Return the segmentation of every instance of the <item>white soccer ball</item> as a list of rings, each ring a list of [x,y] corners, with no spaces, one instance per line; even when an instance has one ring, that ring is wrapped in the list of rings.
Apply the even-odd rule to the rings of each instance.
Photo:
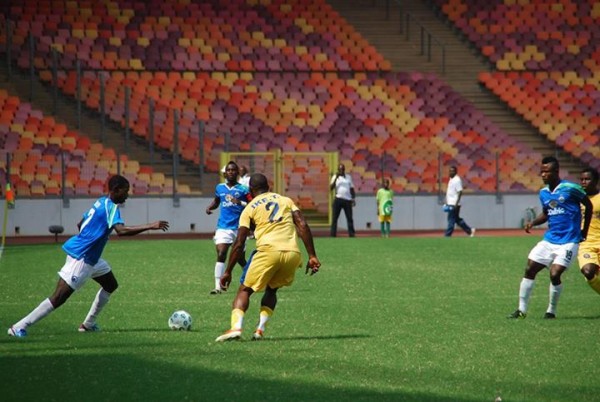
[[[191,330],[192,322],[192,316],[187,312],[183,310],[176,310],[170,317],[168,321],[169,328],[173,330]]]

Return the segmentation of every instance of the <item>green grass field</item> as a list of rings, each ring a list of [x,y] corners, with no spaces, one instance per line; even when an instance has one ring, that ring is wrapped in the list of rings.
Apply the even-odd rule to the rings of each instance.
[[[258,316],[260,295],[255,295],[247,315],[244,341],[216,344],[213,339],[228,327],[233,291],[215,297],[208,294],[213,285],[214,247],[210,240],[134,240],[109,242],[104,256],[112,265],[120,285],[99,320],[103,332],[82,334],[77,332],[98,287],[91,281],[66,304],[33,327],[26,339],[15,339],[2,334],[52,292],[64,257],[59,245],[13,246],[6,249],[0,263],[0,399],[4,401],[120,401],[125,400],[190,401],[492,401],[500,395],[503,401],[599,401],[597,341],[600,324],[600,297],[588,287],[575,264],[562,278],[565,285],[556,320],[542,320],[548,298],[548,276],[545,270],[538,278],[527,319],[515,321],[504,318],[517,307],[518,288],[529,249],[540,239],[541,231],[529,237],[425,238],[316,238],[316,246],[323,265],[320,273],[310,278],[299,271],[294,286],[279,291],[279,304],[262,343],[249,340]],[[177,308],[191,312],[195,323],[191,333],[168,330],[168,316]]]

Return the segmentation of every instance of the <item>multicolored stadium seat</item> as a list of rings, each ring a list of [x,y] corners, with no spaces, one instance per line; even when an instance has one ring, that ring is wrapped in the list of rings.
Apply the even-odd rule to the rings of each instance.
[[[29,103],[21,101],[18,97],[10,95],[4,90],[0,90],[0,147],[3,151],[0,161],[0,173],[4,176],[10,171],[10,181],[13,185],[18,196],[62,195],[62,186],[63,176],[65,181],[64,190],[66,195],[100,195],[106,192],[105,185],[110,175],[117,173],[117,156],[113,150],[96,143],[91,143],[87,137],[81,135],[35,109]],[[130,180],[133,194],[159,194],[168,193],[173,190],[165,184],[164,175],[155,172],[149,167],[141,167],[137,161],[129,160],[124,154],[120,159],[121,173]],[[5,152],[11,154],[10,166],[6,166],[7,161]]]

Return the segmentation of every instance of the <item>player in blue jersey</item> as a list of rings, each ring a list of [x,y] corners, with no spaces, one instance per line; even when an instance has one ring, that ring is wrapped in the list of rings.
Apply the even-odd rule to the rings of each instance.
[[[209,294],[219,294],[226,289],[221,289],[220,280],[225,268],[225,264],[229,248],[234,242],[237,236],[240,215],[247,203],[251,198],[250,191],[248,187],[238,183],[239,171],[238,165],[231,160],[225,167],[225,176],[226,182],[217,184],[214,198],[210,205],[206,208],[206,213],[211,214],[213,210],[220,206],[220,212],[214,237],[214,242],[216,246],[217,260],[214,270],[215,287]],[[245,256],[243,253],[238,261],[241,266],[245,266],[246,262]]]
[[[118,284],[109,264],[101,256],[113,228],[119,236],[132,236],[150,230],[168,230],[169,224],[164,220],[137,226],[125,226],[117,204],[123,204],[127,198],[130,187],[128,180],[124,176],[117,175],[110,178],[108,184],[109,194],[98,199],[83,216],[82,220],[78,223],[79,233],[66,241],[62,248],[67,255],[65,264],[59,272],[59,279],[54,293],[26,316],[8,329],[8,335],[18,337],[25,337],[27,333],[27,328],[40,320],[65,303],[74,292],[82,287],[89,278],[94,279],[101,287],[96,296],[88,314],[79,328],[79,332],[93,332],[99,330],[96,320],[102,309],[108,302],[111,295],[117,288]]]
[[[562,291],[561,275],[566,270],[577,255],[579,243],[586,239],[592,215],[592,205],[584,190],[580,185],[561,179],[559,175],[559,161],[553,157],[545,157],[542,161],[540,174],[546,186],[540,190],[539,196],[543,211],[532,221],[525,224],[525,231],[529,234],[532,227],[548,222],[548,227],[543,239],[530,251],[524,276],[520,284],[519,301],[518,309],[507,317],[517,319],[526,317],[530,297],[533,290],[536,274],[546,267],[550,268],[549,305],[543,318],[551,319],[556,318],[556,310],[559,298]],[[581,211],[581,204],[586,208],[582,226]]]

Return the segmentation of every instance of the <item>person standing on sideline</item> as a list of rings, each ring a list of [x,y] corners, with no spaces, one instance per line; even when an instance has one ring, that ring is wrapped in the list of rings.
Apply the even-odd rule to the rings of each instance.
[[[393,206],[393,197],[394,195],[393,190],[390,189],[390,179],[383,179],[383,187],[378,190],[376,195],[378,219],[380,224],[381,237],[389,237],[390,233],[390,225],[392,220]]]
[[[266,324],[272,316],[277,303],[277,292],[280,287],[292,285],[296,271],[301,265],[301,254],[297,242],[297,235],[301,238],[308,254],[306,273],[310,271],[312,275],[318,272],[321,264],[317,257],[311,231],[301,212],[290,198],[269,191],[268,181],[264,175],[258,173],[251,176],[250,187],[253,198],[240,217],[239,233],[230,254],[227,267],[221,279],[220,287],[227,288],[231,282],[231,273],[242,253],[245,242],[251,227],[255,227],[256,248],[244,269],[236,296],[232,304],[231,323],[230,329],[216,339],[216,342],[240,339],[242,333],[244,317],[249,305],[251,295],[256,292],[265,292],[262,298],[258,326],[252,337],[253,341],[263,339]]]
[[[457,170],[456,166],[451,166],[449,169],[449,179],[447,187],[446,196],[447,224],[447,228],[445,232],[445,237],[451,237],[456,224],[461,227],[465,233],[472,237],[475,235],[476,229],[469,227],[465,220],[460,217],[460,211],[461,207],[460,203],[462,195],[463,187],[462,180],[457,174]]]
[[[341,211],[343,210],[347,220],[349,237],[355,237],[355,233],[352,208],[356,205],[355,200],[355,191],[351,175],[345,173],[345,167],[343,164],[339,164],[337,172],[332,178],[330,184],[330,189],[335,192],[335,196],[332,208],[333,218],[330,233],[331,237],[337,237],[337,224]]]
[[[214,268],[215,288],[209,292],[214,295],[219,294],[224,290],[220,286],[220,280],[224,270],[228,251],[237,236],[239,218],[244,208],[249,200],[249,189],[238,182],[239,170],[238,166],[235,162],[231,161],[225,166],[225,176],[226,182],[217,184],[215,188],[215,195],[212,202],[206,209],[206,214],[210,215],[215,208],[221,207],[220,214],[217,223],[215,234],[213,239],[216,247],[217,257],[217,261]],[[243,266],[246,264],[245,255],[242,253],[238,262]]]
[[[245,165],[241,165],[243,166],[240,166],[240,174],[239,183],[249,188],[249,185],[250,175],[249,175],[247,167]]]
[[[36,323],[64,304],[73,293],[82,287],[89,278],[93,279],[102,287],[96,295],[88,314],[78,329],[79,332],[95,332],[101,330],[96,323],[97,317],[108,302],[111,295],[118,287],[117,281],[108,262],[101,258],[102,253],[113,228],[119,236],[132,236],[150,230],[158,230],[167,231],[169,227],[168,221],[158,221],[137,226],[125,226],[120,214],[118,206],[126,201],[130,187],[128,180],[124,176],[116,175],[110,178],[108,184],[109,194],[98,199],[86,213],[78,224],[79,233],[66,241],[62,247],[67,255],[65,264],[58,273],[59,277],[54,293],[26,316],[8,329],[8,335],[21,338],[27,336],[27,328]]]
[[[549,303],[544,318],[549,319],[556,319],[556,309],[562,289],[561,276],[568,268],[578,251],[579,243],[586,238],[589,228],[592,215],[592,205],[583,188],[577,184],[561,179],[559,175],[559,163],[556,158],[550,156],[542,159],[540,174],[546,186],[540,190],[539,196],[543,211],[532,221],[525,224],[525,231],[529,234],[532,227],[548,222],[548,227],[543,239],[530,251],[524,276],[520,285],[518,309],[507,317],[511,319],[526,318],[529,301],[534,287],[536,275],[545,267],[549,267],[550,276],[549,295]],[[582,227],[581,205],[585,206],[585,213]]]
[[[578,259],[580,270],[593,290],[600,294],[600,278],[598,275],[600,268],[600,194],[598,189],[599,177],[598,171],[592,168],[586,168],[581,172],[580,179],[581,184],[592,204],[593,212],[586,240],[581,243],[578,252]]]

